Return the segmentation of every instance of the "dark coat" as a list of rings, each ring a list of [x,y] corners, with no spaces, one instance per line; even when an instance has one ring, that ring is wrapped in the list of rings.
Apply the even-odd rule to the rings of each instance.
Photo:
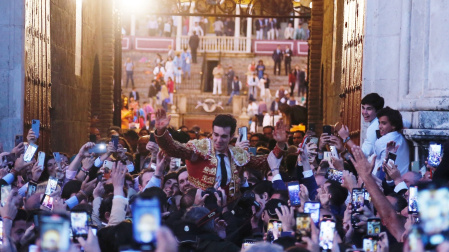
[[[196,50],[199,46],[200,39],[199,39],[198,35],[194,34],[196,35],[192,35],[189,40],[189,45],[192,50]]]

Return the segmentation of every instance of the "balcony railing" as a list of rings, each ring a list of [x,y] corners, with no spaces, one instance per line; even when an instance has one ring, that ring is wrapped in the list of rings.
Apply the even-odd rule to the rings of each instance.
[[[235,53],[246,53],[244,52],[251,53],[251,48],[247,45],[251,45],[251,42],[248,42],[249,39],[245,37],[218,36],[217,36],[204,36],[200,37],[200,41],[198,51],[201,52],[212,52]],[[189,48],[189,36],[181,36],[181,48]]]

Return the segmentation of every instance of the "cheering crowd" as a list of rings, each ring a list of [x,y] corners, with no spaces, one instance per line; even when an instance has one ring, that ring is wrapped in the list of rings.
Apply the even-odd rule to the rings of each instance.
[[[377,94],[370,94],[362,99],[362,116],[369,125],[364,142],[359,146],[351,139],[349,127],[324,125],[322,134],[318,136],[311,124],[306,132],[290,131],[289,120],[280,120],[275,127],[265,127],[262,134],[249,134],[245,127],[237,128],[237,120],[230,115],[218,114],[213,122],[211,135],[203,135],[196,129],[170,128],[170,116],[162,109],[157,110],[154,121],[155,132],[125,130],[110,126],[105,139],[94,133],[75,155],[56,152],[44,153],[32,149],[38,142],[38,133],[31,129],[26,136],[26,142],[20,142],[9,152],[1,153],[1,204],[2,230],[1,251],[100,251],[315,251],[360,251],[424,251],[430,249],[448,252],[447,232],[449,228],[449,215],[446,211],[449,194],[447,189],[449,161],[449,143],[445,144],[444,153],[436,166],[427,165],[422,172],[410,171],[410,156],[408,144],[402,134],[403,120],[399,111],[384,106],[384,99]]]

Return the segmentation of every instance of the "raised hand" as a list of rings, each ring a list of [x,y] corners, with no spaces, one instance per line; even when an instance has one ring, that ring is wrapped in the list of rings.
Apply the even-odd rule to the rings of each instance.
[[[359,146],[356,146],[352,148],[353,157],[350,157],[351,161],[356,169],[359,175],[363,177],[363,176],[367,176],[371,174],[373,169],[374,169],[376,157],[374,154],[371,164],[368,160]]]
[[[287,133],[288,129],[288,125],[285,124],[281,118],[276,124],[275,130],[273,134],[273,138],[279,143],[285,143],[288,141],[288,137]]]
[[[169,114],[167,117],[166,111],[163,109],[158,109],[156,112],[155,126],[158,132],[158,134],[162,134],[168,126],[170,122],[171,118],[171,117]]]

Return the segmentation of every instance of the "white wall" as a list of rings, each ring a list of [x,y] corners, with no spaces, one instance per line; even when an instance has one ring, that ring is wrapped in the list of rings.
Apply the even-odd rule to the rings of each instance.
[[[14,135],[18,134],[22,134],[23,128],[24,94],[24,57],[25,53],[24,50],[25,0],[0,0],[0,8],[3,12],[0,16],[0,141],[3,145],[5,151],[10,151],[14,144]]]

